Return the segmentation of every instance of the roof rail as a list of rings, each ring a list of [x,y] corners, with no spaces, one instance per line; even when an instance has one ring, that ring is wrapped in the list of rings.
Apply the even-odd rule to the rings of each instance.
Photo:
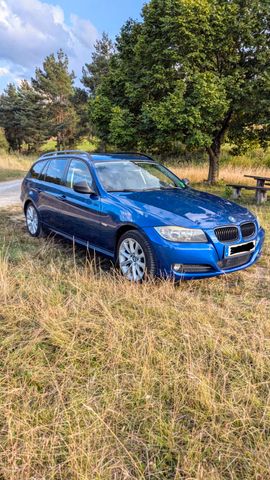
[[[132,155],[141,156],[147,158],[151,160],[153,160],[154,159],[150,156],[146,154],[139,152],[129,152],[125,151],[127,152],[108,152],[103,154],[106,155],[115,155],[113,154],[118,155]]]
[[[71,155],[73,154],[88,155],[90,154],[84,151],[78,150],[62,150],[60,151],[54,151],[48,152],[43,154],[40,158],[47,158],[55,156],[60,156],[64,154],[66,155],[71,154]]]

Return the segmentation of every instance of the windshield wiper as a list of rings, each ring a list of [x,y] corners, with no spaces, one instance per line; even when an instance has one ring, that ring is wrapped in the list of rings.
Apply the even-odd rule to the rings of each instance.
[[[120,189],[118,190],[106,190],[110,193],[117,193],[121,192],[119,193],[124,192],[122,193],[131,192],[135,192],[144,191],[144,190],[128,189]]]
[[[141,193],[139,192],[156,191],[167,190],[182,189],[182,187],[173,186],[169,186],[163,186],[150,188],[140,189],[128,189],[110,190],[106,190],[110,193],[121,193],[134,192]]]

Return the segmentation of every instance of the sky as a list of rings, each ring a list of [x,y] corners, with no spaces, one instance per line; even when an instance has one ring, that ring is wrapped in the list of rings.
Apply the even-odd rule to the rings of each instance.
[[[70,68],[74,70],[78,80],[81,76],[82,65],[90,61],[94,43],[101,35],[104,30],[114,39],[121,27],[128,18],[140,19],[140,12],[146,0],[49,0],[45,1],[39,0],[0,0],[0,93],[10,81],[19,85],[22,79],[29,79],[34,75],[35,67],[41,66],[44,58],[51,53],[55,53],[60,47],[67,53],[70,59]]]

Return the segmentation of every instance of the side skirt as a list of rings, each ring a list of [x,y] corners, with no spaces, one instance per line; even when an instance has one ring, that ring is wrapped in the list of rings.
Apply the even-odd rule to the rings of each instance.
[[[98,247],[88,242],[76,237],[74,237],[60,231],[47,227],[52,232],[66,239],[76,243],[101,254],[105,256],[107,256],[111,258],[114,258],[114,252],[109,251],[109,250]]]

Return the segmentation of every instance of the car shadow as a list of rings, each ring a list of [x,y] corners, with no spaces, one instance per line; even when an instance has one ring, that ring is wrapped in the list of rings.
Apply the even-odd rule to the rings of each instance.
[[[51,243],[55,247],[70,258],[75,256],[76,263],[84,267],[85,263],[91,264],[96,274],[101,270],[103,272],[111,272],[115,270],[114,262],[109,258],[93,250],[64,238],[60,235],[54,233],[50,233],[46,236],[45,240]]]

